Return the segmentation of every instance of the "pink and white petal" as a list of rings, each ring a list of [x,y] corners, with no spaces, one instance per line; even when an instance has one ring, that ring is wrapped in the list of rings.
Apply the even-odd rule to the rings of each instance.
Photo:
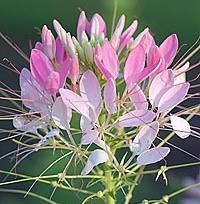
[[[188,83],[182,83],[184,84],[180,84],[173,86],[168,90],[163,95],[160,100],[158,104],[158,111],[159,113],[163,113],[169,111],[175,107],[177,105],[182,102],[187,94],[188,90],[189,90],[190,84]]]
[[[124,77],[127,85],[129,85],[131,83],[137,83],[139,79],[136,77],[136,73],[139,73],[143,71],[145,63],[145,52],[143,47],[139,45],[133,50],[129,54],[125,64],[124,73]]]
[[[81,144],[86,145],[93,143],[98,137],[99,136],[99,132],[96,130],[88,130],[85,132],[83,132],[81,140]]]
[[[180,117],[173,115],[169,117],[171,118],[170,119],[172,127],[175,132],[180,138],[184,139],[190,136],[191,132],[190,123],[189,125],[188,121]]]
[[[110,42],[114,49],[117,50],[119,46],[121,33],[122,33],[125,23],[125,15],[122,15],[119,20],[116,26],[115,30],[112,35]]]
[[[188,62],[186,63],[181,67],[178,69],[173,71],[175,79],[174,84],[177,85],[175,84],[185,83],[186,81],[186,73],[190,65],[190,63]]]
[[[77,30],[77,37],[80,42],[81,40],[81,38],[83,31],[86,31],[86,29],[89,23],[87,19],[84,11],[81,11],[78,21]]]
[[[170,148],[166,147],[155,147],[143,152],[143,153],[138,156],[137,160],[137,164],[142,165],[146,165],[155,163],[160,161],[166,157],[170,152]]]
[[[108,154],[104,151],[100,149],[97,149],[93,151],[89,157],[87,162],[84,168],[81,173],[81,175],[85,175],[89,174],[94,167],[109,160]]]
[[[149,149],[151,146],[154,140],[155,140],[159,130],[159,123],[156,121],[144,126],[136,136],[132,142],[131,142],[130,146],[130,150],[132,151],[134,155],[139,155],[143,152]]]
[[[135,109],[138,110],[147,110],[148,108],[148,102],[144,94],[144,93],[140,87],[140,86],[134,83],[130,83],[128,87],[128,95],[130,99],[134,105]]]
[[[100,38],[101,33],[104,33],[104,37],[106,34],[106,25],[104,20],[99,14],[95,13],[92,18],[90,22],[89,21],[88,30],[87,29],[88,33],[92,34],[93,26],[95,26],[95,25],[97,21],[98,26],[98,30],[97,28],[98,32],[96,33],[98,38],[99,36]]]
[[[93,72],[89,70],[89,71],[84,72],[80,80],[80,93],[83,99],[93,106],[93,107],[95,111],[97,116],[98,116],[101,110],[101,91],[99,83],[97,78]]]
[[[160,99],[165,92],[171,87],[173,86],[174,80],[173,71],[170,69],[168,69],[161,72],[154,77],[151,83],[149,90],[149,97],[150,103],[151,103],[153,107],[157,107],[158,103],[159,103]]]
[[[159,49],[163,56],[165,60],[165,64],[166,68],[170,66],[174,59],[177,53],[178,45],[178,39],[176,35],[177,34],[173,34],[171,35],[167,38],[164,41],[160,46]]]
[[[147,110],[133,110],[135,111],[128,112],[128,113],[124,115],[119,118],[119,126],[122,127],[136,127],[142,125],[148,124],[148,123],[152,122],[156,115],[153,111]]]
[[[61,129],[66,130],[70,128],[70,121],[72,116],[72,112],[70,108],[66,107],[66,106],[63,102],[61,97],[58,97],[53,105],[52,110],[52,116],[53,120],[56,125],[57,126]]]
[[[89,108],[86,102],[82,97],[70,90],[61,88],[60,87],[59,91],[63,101],[66,106],[74,110],[78,113],[84,116],[89,119],[90,117],[89,112]]]
[[[38,111],[43,114],[47,114],[49,113],[49,109],[48,108],[50,102],[51,104],[51,98],[48,94],[37,82],[33,77],[28,69],[24,68],[23,68],[20,74],[20,82],[21,94],[21,98],[23,102],[24,105],[29,108],[33,111]]]
[[[104,99],[106,110],[107,110],[109,114],[113,114],[116,113],[117,109],[117,105],[115,104],[117,104],[116,99],[117,101],[116,90],[116,86],[115,82],[111,77],[107,82],[104,89]]]

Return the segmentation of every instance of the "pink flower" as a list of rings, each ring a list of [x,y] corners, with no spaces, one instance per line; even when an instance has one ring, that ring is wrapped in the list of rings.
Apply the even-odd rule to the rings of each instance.
[[[57,92],[59,88],[64,86],[65,81],[71,65],[69,57],[67,56],[63,46],[62,45],[60,39],[57,38],[56,41],[50,30],[48,30],[47,26],[44,26],[42,30],[42,42],[37,42],[35,48],[36,49],[33,49],[31,53],[30,64],[32,72],[32,73],[38,82],[43,86],[53,95]]]
[[[94,58],[95,59],[95,63],[97,67],[107,80],[110,78],[114,79],[114,81],[117,77],[119,72],[119,64],[118,57],[114,49],[111,44],[107,41],[104,41],[103,47],[97,46]]]

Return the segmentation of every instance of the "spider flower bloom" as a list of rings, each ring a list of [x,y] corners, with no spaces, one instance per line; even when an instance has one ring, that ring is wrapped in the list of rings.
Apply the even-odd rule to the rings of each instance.
[[[137,126],[151,122],[154,118],[157,115],[161,113],[167,113],[171,111],[174,107],[183,101],[189,89],[189,83],[174,84],[174,75],[171,69],[167,69],[157,75],[152,81],[149,88],[149,100],[152,106],[151,110],[145,109],[139,110],[135,110],[131,111],[124,115],[120,117],[119,122],[120,126],[125,127]],[[137,98],[133,98],[134,101]]]

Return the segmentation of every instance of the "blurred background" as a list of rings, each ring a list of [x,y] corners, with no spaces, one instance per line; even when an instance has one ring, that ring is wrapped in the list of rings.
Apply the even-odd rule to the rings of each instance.
[[[38,33],[38,28],[40,28],[45,24],[53,30],[52,23],[53,18],[59,20],[65,29],[75,35],[76,33],[76,25],[80,10],[85,10],[89,18],[96,12],[102,15],[106,22],[108,27],[111,29],[113,8],[113,0],[103,0],[99,1],[93,0],[44,0],[40,1],[34,0],[21,0],[17,1],[9,0],[0,0],[0,32],[7,36],[21,48],[29,57],[31,44],[33,47],[36,41],[40,40]],[[178,35],[180,46],[183,46],[181,53],[185,51],[193,45],[198,39],[200,32],[200,0],[118,0],[117,20],[121,14],[126,14],[126,27],[130,24],[132,20],[138,19],[139,25],[137,32],[141,31],[148,26],[159,44],[169,35],[175,33]],[[147,176],[136,193],[134,203],[138,203],[145,198],[148,199],[160,198],[164,195],[173,191],[181,187],[183,178],[188,177],[196,177],[199,168],[191,167],[183,169],[169,172],[169,184],[167,188],[161,178],[158,182],[155,182],[155,176]],[[16,171],[37,177],[52,161],[59,157],[59,153],[53,155],[52,151],[45,151],[33,154],[20,164]],[[24,67],[29,67],[28,63],[0,38],[0,60],[7,58],[20,70]],[[30,197],[23,198],[24,195],[4,193],[0,194],[0,204],[42,204],[46,202]],[[66,204],[80,203],[83,197],[79,193],[66,192],[57,190],[53,197],[56,202]],[[199,149],[200,143],[198,139],[190,137],[185,143],[176,137],[171,141],[179,147],[185,149],[196,156],[200,153]],[[18,75],[14,74],[1,66],[0,80],[14,89],[18,89]],[[169,164],[178,164],[198,161],[197,160],[173,148],[171,156],[168,159]],[[34,188],[34,192],[38,192],[44,196],[49,197],[53,189],[51,186],[36,184]],[[0,143],[0,156],[16,148],[11,141],[5,141]],[[9,158],[0,160],[0,169],[7,170],[14,164]],[[63,169],[66,164],[67,160],[61,162],[48,172],[48,174],[57,173]],[[31,183],[22,183],[19,185],[11,185],[12,188],[27,190]],[[173,200],[172,204],[182,204],[184,197],[188,196],[184,194]],[[193,79],[199,72],[197,67],[187,78]],[[0,122],[0,129],[11,126],[10,122]],[[199,53],[191,59],[193,63],[199,61]],[[198,127],[199,125],[195,119],[191,122]],[[80,187],[81,183],[74,183],[75,187]],[[123,202],[119,194],[119,204]],[[101,202],[93,201],[92,203],[103,203]],[[193,204],[190,200],[188,204]],[[4,175],[0,175],[1,179]],[[196,203],[200,203],[199,199]]]

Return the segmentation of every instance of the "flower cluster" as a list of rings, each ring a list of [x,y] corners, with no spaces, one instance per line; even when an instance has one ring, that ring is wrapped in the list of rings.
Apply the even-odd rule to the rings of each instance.
[[[106,162],[118,169],[120,165],[115,155],[116,151],[124,147],[128,147],[127,151],[131,152],[133,161],[139,165],[146,165],[158,162],[167,156],[170,151],[170,147],[163,147],[163,142],[156,146],[154,142],[159,136],[160,127],[172,128],[178,136],[183,139],[188,137],[191,132],[189,123],[177,114],[173,109],[186,98],[190,85],[186,80],[186,73],[190,66],[188,61],[182,66],[171,66],[178,51],[178,40],[175,34],[170,35],[159,46],[147,28],[135,37],[132,36],[137,28],[138,22],[134,20],[129,27],[124,30],[125,16],[121,16],[110,38],[107,34],[106,24],[100,14],[94,14],[92,18],[88,20],[83,10],[78,18],[77,37],[72,36],[64,30],[58,21],[54,20],[53,24],[58,37],[55,37],[46,25],[42,28],[41,37],[41,42],[37,42],[30,55],[30,70],[25,68],[21,71],[20,76],[21,97],[23,104],[28,110],[29,116],[18,116],[14,118],[13,124],[16,129],[25,132],[30,132],[40,137],[40,141],[35,145],[37,150],[42,146],[47,145],[50,140],[54,138],[64,141],[63,135],[67,134],[71,140],[65,141],[65,145],[73,145],[89,148],[94,145],[81,175],[89,174],[92,169],[99,164]],[[78,115],[81,138],[78,142],[71,133],[73,129],[72,122],[74,115]],[[46,134],[40,135],[41,130]]]

